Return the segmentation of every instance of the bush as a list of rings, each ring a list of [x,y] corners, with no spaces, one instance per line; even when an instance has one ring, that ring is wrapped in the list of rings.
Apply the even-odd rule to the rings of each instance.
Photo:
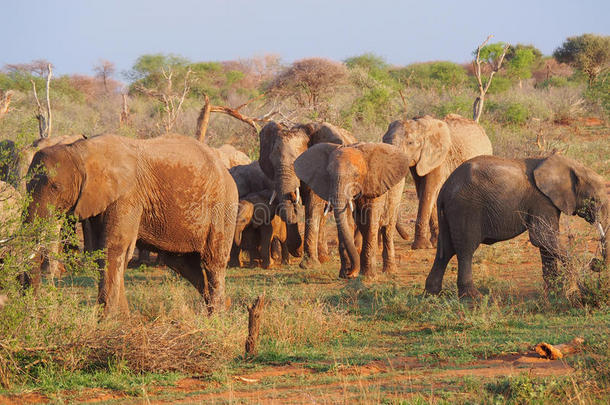
[[[503,117],[503,121],[510,124],[516,125],[520,125],[525,123],[529,118],[529,112],[527,107],[517,102],[514,102],[509,104],[504,112]]]

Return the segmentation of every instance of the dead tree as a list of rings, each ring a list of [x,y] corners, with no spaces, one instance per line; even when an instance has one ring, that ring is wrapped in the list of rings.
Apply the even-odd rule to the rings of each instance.
[[[150,89],[140,86],[138,88],[141,92],[158,100],[163,103],[165,114],[163,121],[164,130],[167,133],[171,132],[181,112],[182,106],[189,92],[192,81],[191,75],[192,71],[190,68],[185,72],[183,87],[181,92],[176,92],[173,87],[174,72],[171,67],[167,69],[163,68],[162,67],[161,72],[166,83],[164,91],[159,91]]]
[[[35,82],[31,79],[35,100],[37,104],[37,110],[36,117],[38,121],[39,127],[39,134],[40,138],[46,138],[51,136],[52,128],[52,116],[50,100],[50,82],[52,75],[52,65],[49,63],[47,66],[46,91],[46,111],[44,111],[39,99],[38,96]],[[47,114],[42,114],[44,112]]]
[[[211,113],[213,112],[226,114],[248,124],[258,133],[260,129],[259,123],[265,123],[270,121],[273,116],[279,113],[279,110],[273,108],[272,110],[261,117],[250,117],[241,113],[240,110],[256,100],[262,98],[264,94],[249,100],[245,103],[235,108],[232,108],[224,106],[216,106],[211,104],[208,96],[204,94],[204,105],[200,111],[197,122],[195,136],[199,141],[204,142]]]
[[[252,305],[246,306],[249,314],[248,329],[248,334],[245,345],[245,350],[246,356],[255,356],[257,353],[257,349],[264,305],[264,295],[262,295],[257,297],[257,298]]]
[[[505,56],[509,48],[509,44],[506,44],[501,55],[496,62],[490,62],[491,70],[489,77],[485,85],[483,85],[481,75],[481,63],[480,54],[481,50],[494,35],[490,35],[483,43],[478,46],[476,54],[476,58],[473,62],[473,66],[478,85],[479,95],[475,100],[473,107],[473,120],[478,123],[483,110],[485,96],[491,84],[493,76],[500,68],[503,62]]]
[[[122,126],[128,125],[130,116],[129,118],[130,113],[129,108],[127,102],[127,94],[123,93],[122,96],[122,108],[119,119],[119,127],[124,127]]]
[[[2,119],[4,115],[8,113],[12,97],[14,93],[10,90],[5,92],[0,91],[0,119]]]

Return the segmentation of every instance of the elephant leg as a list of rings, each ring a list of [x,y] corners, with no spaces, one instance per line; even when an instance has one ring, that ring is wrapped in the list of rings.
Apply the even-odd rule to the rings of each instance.
[[[378,201],[372,200],[362,209],[362,223],[359,224],[359,229],[361,230],[363,241],[361,256],[361,273],[363,276],[372,278],[376,276],[376,261],[380,215],[381,213],[378,205]]]
[[[281,263],[284,265],[289,265],[290,263],[290,250],[287,243],[285,242],[280,242],[281,256]]]
[[[382,227],[381,233],[383,242],[382,258],[383,256],[383,272],[388,273],[394,273],[396,270],[394,241],[395,227],[394,222]]]
[[[201,261],[199,253],[193,253],[181,254],[169,252],[160,252],[161,260],[169,267],[184,278],[195,287],[200,294],[206,299],[207,292],[206,285],[206,280],[203,272],[201,268]]]
[[[142,210],[138,207],[127,207],[116,204],[104,214],[104,226],[103,239],[107,254],[107,265],[105,271],[102,268],[98,293],[98,303],[104,305],[104,314],[127,313],[128,307],[125,293],[124,274],[127,264],[134,251],[137,238],[140,218]]]
[[[442,283],[446,268],[450,260],[456,254],[452,241],[448,226],[444,218],[441,218],[439,225],[439,240],[437,244],[436,256],[431,270],[426,279],[425,288],[426,293],[433,294],[438,294],[442,289]]]
[[[259,228],[260,232],[260,248],[262,259],[262,267],[266,269],[270,268],[272,266],[271,249],[272,242],[273,238],[273,229],[271,225],[263,225]]]
[[[472,277],[472,262],[474,250],[467,250],[467,251],[458,253],[458,275],[457,279],[458,293],[458,297],[469,297],[476,298],[481,295],[474,285]]]
[[[241,267],[240,257],[241,249],[240,247],[234,244],[233,245],[231,249],[230,258],[228,265],[230,267]]]
[[[304,269],[316,268],[320,266],[320,263],[318,255],[318,244],[320,220],[320,216],[323,216],[323,204],[320,204],[318,200],[321,200],[308,188],[304,188],[303,196],[305,211],[305,223],[304,246],[304,252],[300,267]]]
[[[540,216],[533,216],[527,223],[530,241],[534,246],[539,248],[542,264],[543,277],[547,289],[550,288],[558,287],[558,278],[559,274],[557,264],[557,258],[565,263],[565,255],[559,245],[558,235],[559,231],[559,213],[555,217],[551,218]]]
[[[440,169],[436,168],[416,182],[416,187],[418,187],[418,196],[419,200],[414,240],[412,247],[414,249],[420,249],[435,248],[431,241],[430,230],[430,224],[432,220],[432,215],[435,208],[436,202],[440,188],[442,184],[441,180]]]
[[[205,245],[201,253],[201,267],[205,273],[209,294],[209,298],[206,302],[210,314],[225,309],[225,289],[226,267],[229,256],[234,226],[227,218],[223,227],[212,225]]]
[[[278,238],[274,237],[273,236],[271,243],[271,259],[276,262],[281,261],[282,259],[282,244]]]
[[[323,214],[323,209],[321,215],[319,215],[320,221],[318,227],[319,231],[318,232],[318,256],[320,263],[324,263],[330,260],[328,249],[327,237],[326,232],[326,219]]]

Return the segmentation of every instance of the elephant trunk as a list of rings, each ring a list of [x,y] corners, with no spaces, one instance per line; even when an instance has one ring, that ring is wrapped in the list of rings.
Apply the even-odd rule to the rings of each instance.
[[[350,263],[346,270],[346,273],[342,275],[346,278],[354,278],[360,273],[360,257],[354,241],[354,231],[350,225],[347,216],[350,211],[347,208],[347,202],[343,200],[330,199],[333,201],[333,210],[337,228],[339,240],[342,241],[350,261]]]
[[[300,257],[302,254],[302,238],[297,223],[287,225],[286,230],[287,235],[286,238],[287,248],[290,254],[296,257]]]
[[[300,181],[294,172],[294,170],[289,168],[281,168],[275,183],[275,189],[277,196],[280,200],[279,211],[280,218],[285,221],[289,225],[295,224],[298,222],[296,198],[298,194],[297,191],[300,185]]]

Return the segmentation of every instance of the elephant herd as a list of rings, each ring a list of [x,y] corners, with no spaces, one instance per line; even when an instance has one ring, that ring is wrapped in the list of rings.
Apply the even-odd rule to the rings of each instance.
[[[135,247],[156,252],[164,263],[189,281],[202,294],[210,312],[225,307],[225,267],[241,265],[242,251],[247,251],[251,262],[260,259],[264,268],[277,262],[288,263],[290,256],[301,257],[301,268],[314,268],[329,258],[325,226],[327,215],[332,209],[337,228],[341,278],[375,277],[377,249],[381,241],[383,272],[395,271],[394,232],[407,239],[405,225],[399,220],[405,177],[411,172],[419,201],[413,249],[437,247],[436,257],[425,286],[427,293],[439,293],[447,262],[457,254],[459,295],[478,296],[472,280],[472,255],[479,245],[510,239],[528,230],[531,242],[540,249],[544,279],[549,284],[557,277],[556,258],[562,259],[556,233],[560,213],[580,216],[598,227],[601,237],[603,261],[594,259],[595,269],[609,266],[607,233],[610,209],[602,177],[575,161],[557,155],[536,159],[512,160],[492,156],[492,145],[484,130],[475,122],[454,114],[440,120],[428,116],[392,122],[380,143],[358,142],[350,132],[327,123],[314,123],[289,127],[271,121],[259,133],[260,157],[252,163],[247,156],[228,145],[215,150],[189,137],[171,134],[141,141],[109,134],[66,142],[39,149],[32,159],[27,191],[33,197],[25,215],[25,222],[52,215],[52,210],[72,213],[82,222],[87,249],[105,251],[100,273],[98,300],[106,314],[127,311],[124,272]]]

